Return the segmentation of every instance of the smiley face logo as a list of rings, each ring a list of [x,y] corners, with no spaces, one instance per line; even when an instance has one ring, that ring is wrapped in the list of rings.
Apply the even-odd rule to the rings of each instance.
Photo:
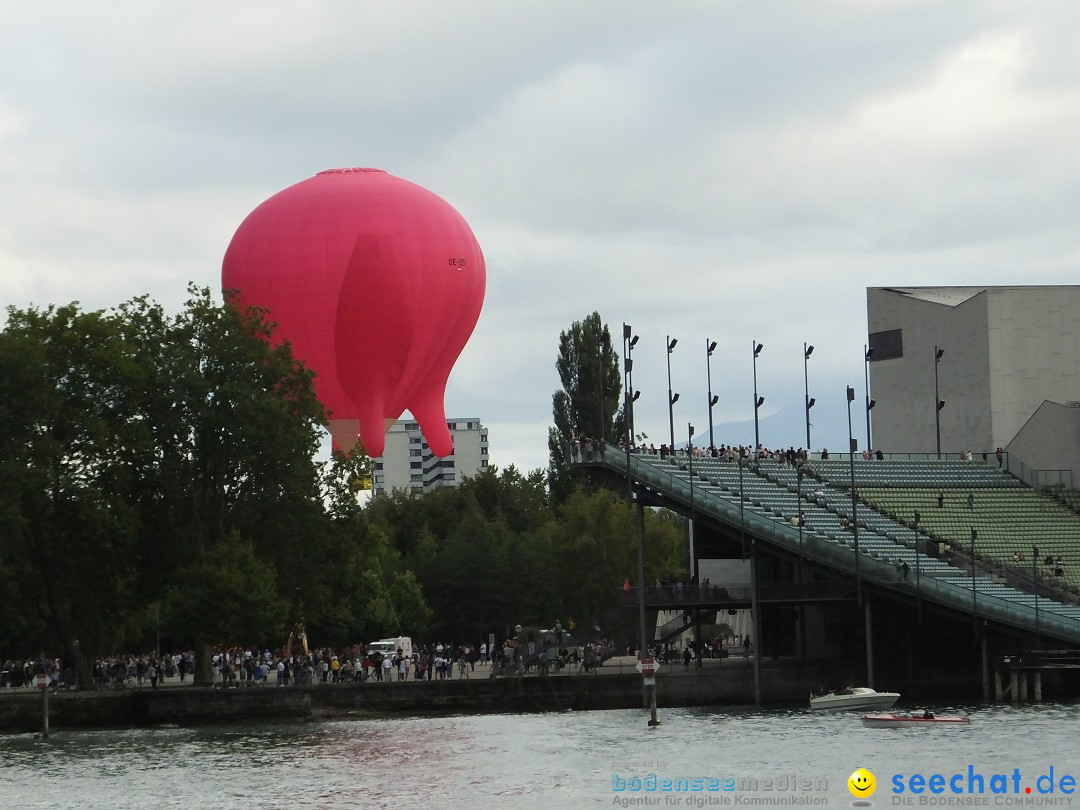
[[[876,789],[876,780],[873,774],[864,768],[860,768],[851,774],[848,780],[848,787],[851,794],[856,797],[863,798],[872,796]]]

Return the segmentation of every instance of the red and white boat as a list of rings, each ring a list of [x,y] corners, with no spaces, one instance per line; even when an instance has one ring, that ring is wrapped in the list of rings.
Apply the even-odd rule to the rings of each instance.
[[[923,713],[900,714],[893,713],[887,714],[867,714],[862,717],[863,725],[869,728],[901,728],[922,727],[934,725],[954,725],[965,726],[970,724],[969,717],[938,715],[928,711]]]

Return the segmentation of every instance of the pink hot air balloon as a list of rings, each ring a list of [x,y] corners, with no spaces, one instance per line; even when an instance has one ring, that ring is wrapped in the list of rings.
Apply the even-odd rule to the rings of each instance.
[[[330,431],[338,448],[352,450],[358,436],[371,457],[383,454],[385,427],[408,409],[415,416],[433,452],[441,458],[454,452],[442,405],[448,376],[479,317],[485,289],[485,261],[469,225],[449,203],[421,187],[377,169],[354,168],[324,171],[276,194],[257,207],[238,228],[226,252],[222,272],[223,288],[236,291],[238,305],[268,307],[270,320],[278,322],[277,337],[291,342],[294,354],[316,373],[316,393],[331,414]]]

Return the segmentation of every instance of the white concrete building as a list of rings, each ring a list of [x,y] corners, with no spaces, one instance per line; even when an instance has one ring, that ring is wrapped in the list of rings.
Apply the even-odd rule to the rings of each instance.
[[[1080,431],[1064,427],[1080,417],[1080,399],[1080,286],[1013,286],[1005,287],[919,287],[867,288],[871,397],[877,402],[872,412],[873,447],[888,452],[937,453],[936,401],[945,402],[939,412],[941,454],[990,453],[1000,446],[1019,456],[1022,448],[1024,464],[1040,469],[1080,467]],[[1058,404],[1052,420],[1045,415],[1024,429],[1046,402]],[[1039,423],[1054,427],[1037,430]]]
[[[479,418],[446,419],[454,444],[454,452],[442,460],[432,454],[416,420],[397,420],[389,429],[386,435],[384,454],[374,460],[374,490],[377,495],[397,489],[421,492],[429,492],[439,487],[459,485],[464,478],[485,470],[488,465],[488,430],[481,425]]]

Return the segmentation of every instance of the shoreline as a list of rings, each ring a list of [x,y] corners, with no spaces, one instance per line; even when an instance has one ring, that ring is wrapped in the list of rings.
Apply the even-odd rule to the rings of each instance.
[[[636,658],[609,659],[596,673],[490,678],[486,667],[478,665],[471,678],[428,681],[341,683],[279,687],[274,682],[221,688],[169,682],[155,690],[147,686],[135,689],[58,692],[49,694],[49,730],[213,725],[240,722],[300,722],[329,719],[368,719],[410,715],[528,713],[635,708],[643,706],[642,678],[635,669]],[[657,674],[657,704],[662,707],[755,704],[753,669],[744,658],[706,659],[700,669],[665,664]],[[767,704],[806,704],[809,684],[822,683],[821,666],[798,666],[798,662],[780,661],[762,669],[762,694]],[[0,733],[23,733],[42,730],[42,697],[36,688],[0,691]],[[964,695],[971,685],[944,679],[939,685],[940,694]]]

